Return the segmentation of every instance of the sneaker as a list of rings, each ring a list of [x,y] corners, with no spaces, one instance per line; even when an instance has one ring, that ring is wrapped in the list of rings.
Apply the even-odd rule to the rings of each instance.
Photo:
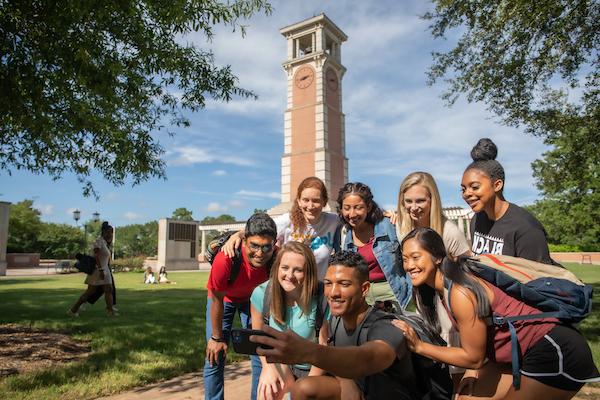
[[[119,316],[119,313],[113,308],[112,312],[111,310],[107,310],[107,316],[110,317],[115,317]]]
[[[78,312],[79,313],[86,310],[88,306],[89,303],[84,303],[79,307]]]
[[[69,317],[75,318],[79,317],[79,313],[78,312],[74,312],[70,309],[68,309],[66,313]]]
[[[113,306],[112,310],[115,312],[119,312],[119,309],[117,307]]]

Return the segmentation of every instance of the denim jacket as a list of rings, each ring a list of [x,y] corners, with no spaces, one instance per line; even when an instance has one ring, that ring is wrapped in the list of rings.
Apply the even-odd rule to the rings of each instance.
[[[401,252],[397,238],[395,227],[390,222],[388,218],[384,218],[374,226],[373,253],[402,309],[405,309],[411,298],[412,294],[412,284],[409,278],[403,269]],[[358,252],[358,248],[354,245],[352,237],[352,229],[346,225],[342,230],[342,250]]]

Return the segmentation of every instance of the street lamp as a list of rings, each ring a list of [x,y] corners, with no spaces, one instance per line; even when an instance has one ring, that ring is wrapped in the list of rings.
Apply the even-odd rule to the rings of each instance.
[[[76,224],[77,228],[78,226],[78,222],[81,216],[81,211],[79,209],[75,209],[73,212],[73,219],[75,220]]]
[[[94,223],[99,221],[99,217],[100,215],[97,211],[92,214],[93,218]]]

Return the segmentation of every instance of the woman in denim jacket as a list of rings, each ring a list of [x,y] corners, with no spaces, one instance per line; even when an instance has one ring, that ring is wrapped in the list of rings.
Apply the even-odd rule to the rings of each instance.
[[[412,285],[404,270],[395,228],[388,219],[384,217],[382,209],[374,201],[370,188],[366,185],[358,182],[345,184],[339,191],[338,200],[338,213],[344,224],[341,235],[342,250],[354,251],[360,253],[369,265],[369,278],[371,286],[367,300],[368,304],[385,305],[389,308],[390,304],[397,309],[404,309],[410,300],[412,293]]]

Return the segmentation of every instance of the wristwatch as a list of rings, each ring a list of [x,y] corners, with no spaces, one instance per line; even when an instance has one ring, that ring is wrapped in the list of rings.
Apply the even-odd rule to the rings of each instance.
[[[210,339],[216,342],[224,343],[226,341],[222,338],[215,338],[215,337],[211,335]]]

